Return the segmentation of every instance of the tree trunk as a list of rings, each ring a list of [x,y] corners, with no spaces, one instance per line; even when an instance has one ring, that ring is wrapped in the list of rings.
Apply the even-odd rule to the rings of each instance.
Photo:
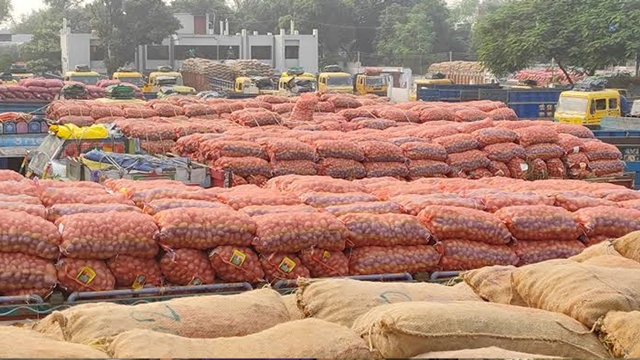
[[[558,66],[563,73],[566,77],[569,82],[570,85],[574,85],[573,81],[570,76],[566,69],[565,68],[562,64],[562,62],[558,60],[556,60]]]
[[[640,52],[637,51],[636,53],[635,60],[635,77],[636,77],[640,76],[639,71],[640,73]]]

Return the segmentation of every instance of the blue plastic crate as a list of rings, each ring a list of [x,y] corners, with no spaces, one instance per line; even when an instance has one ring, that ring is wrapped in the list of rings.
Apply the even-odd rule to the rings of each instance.
[[[553,118],[554,111],[554,107],[549,104],[525,103],[509,103],[508,106],[515,111],[519,118],[524,119],[549,118]]]

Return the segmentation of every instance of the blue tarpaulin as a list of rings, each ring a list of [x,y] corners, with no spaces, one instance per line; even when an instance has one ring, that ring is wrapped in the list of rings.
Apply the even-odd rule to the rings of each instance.
[[[94,149],[83,155],[86,159],[104,164],[113,164],[128,170],[135,170],[145,172],[150,172],[158,170],[173,170],[176,168],[170,162],[148,155],[136,155],[105,152],[100,150]]]

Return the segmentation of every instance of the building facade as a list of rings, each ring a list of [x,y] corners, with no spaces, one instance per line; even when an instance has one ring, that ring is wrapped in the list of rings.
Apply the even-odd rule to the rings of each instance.
[[[217,30],[213,25],[217,22],[213,16],[206,15],[174,14],[183,27],[176,34],[159,44],[139,47],[135,56],[135,61],[130,66],[146,73],[156,69],[160,66],[170,66],[175,69],[179,69],[185,59],[193,55],[197,57],[213,60],[254,59],[270,65],[279,72],[293,67],[301,67],[310,72],[318,73],[318,31],[314,30],[312,34],[300,34],[292,25],[288,32],[282,28],[278,34],[261,34],[244,30],[236,34],[229,34],[228,22],[218,22]],[[82,64],[90,64],[92,69],[101,73],[107,73],[103,63],[105,52],[101,46],[98,38],[89,34],[73,34],[65,23],[61,33],[61,43],[63,72]]]

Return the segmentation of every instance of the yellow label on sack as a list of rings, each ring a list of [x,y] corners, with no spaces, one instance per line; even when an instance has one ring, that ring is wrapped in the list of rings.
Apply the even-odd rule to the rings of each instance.
[[[296,265],[295,261],[294,261],[288,257],[285,257],[279,265],[278,268],[284,273],[288,273],[292,272]]]
[[[147,278],[146,275],[140,274],[141,275],[137,275],[132,287],[135,290],[139,290],[143,288],[146,283]]]
[[[330,252],[325,250],[322,255],[322,259],[323,261],[327,261],[331,255]]]
[[[97,275],[94,269],[93,269],[89,267],[83,267],[77,275],[76,278],[79,282],[83,284],[88,285],[95,279]]]
[[[239,250],[235,249],[234,249],[233,253],[229,261],[233,265],[239,268],[243,265],[247,257],[247,255],[243,252]]]

